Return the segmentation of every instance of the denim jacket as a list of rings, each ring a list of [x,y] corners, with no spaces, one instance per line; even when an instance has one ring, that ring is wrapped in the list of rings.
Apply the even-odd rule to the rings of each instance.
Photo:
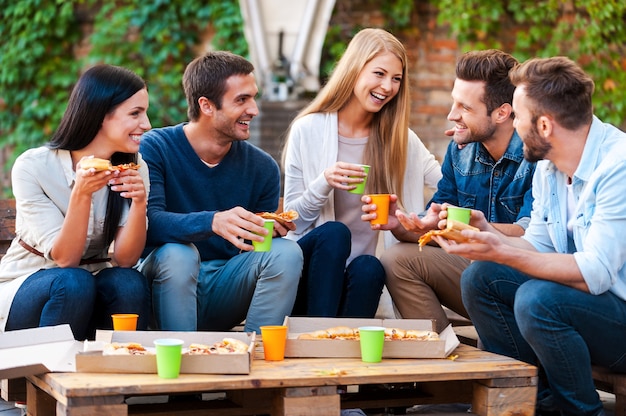
[[[446,202],[458,206],[481,210],[489,222],[498,223],[516,223],[525,229],[529,223],[532,204],[532,179],[536,164],[527,162],[523,156],[523,142],[515,131],[501,160],[495,161],[481,143],[471,143],[460,149],[453,140],[449,144],[442,167],[443,178],[439,181],[437,190],[430,202],[442,203]]]

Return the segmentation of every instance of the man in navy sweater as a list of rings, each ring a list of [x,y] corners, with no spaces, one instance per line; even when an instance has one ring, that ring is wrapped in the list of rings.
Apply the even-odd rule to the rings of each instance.
[[[187,331],[202,330],[226,330],[245,321],[244,331],[259,331],[259,326],[280,324],[293,307],[303,263],[302,253],[297,243],[287,239],[274,238],[270,252],[254,252],[250,240],[262,241],[264,237],[263,219],[254,213],[277,210],[280,190],[280,174],[278,164],[266,153],[245,141],[250,137],[249,123],[259,112],[254,98],[258,92],[251,63],[239,56],[226,52],[211,52],[192,61],[187,67],[183,76],[183,85],[187,99],[189,122],[152,130],[144,136],[140,151],[150,170],[150,190],[148,208],[149,227],[145,257],[138,267],[151,281],[154,318],[159,329]],[[283,237],[289,230],[276,222],[273,237]]]

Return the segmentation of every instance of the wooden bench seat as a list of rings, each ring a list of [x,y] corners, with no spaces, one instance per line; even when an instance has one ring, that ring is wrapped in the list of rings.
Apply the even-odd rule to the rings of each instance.
[[[15,199],[0,199],[0,258],[5,254],[12,241],[15,236]]]
[[[15,199],[0,199],[0,259],[5,254],[12,241],[15,236]],[[8,380],[0,380],[0,396],[3,400],[10,401],[26,401],[26,378],[20,378]]]

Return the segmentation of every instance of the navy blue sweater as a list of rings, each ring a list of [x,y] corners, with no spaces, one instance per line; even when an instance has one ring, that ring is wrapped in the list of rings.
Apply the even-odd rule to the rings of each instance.
[[[148,216],[149,222],[145,255],[158,246],[168,242],[195,243],[203,261],[215,259],[229,259],[239,253],[239,249],[211,231],[214,213],[240,206],[252,212],[275,211],[278,205],[280,189],[280,172],[277,164],[270,155],[251,144],[243,141],[234,141],[230,150],[217,167],[210,168],[198,157],[185,136],[182,124],[150,130],[143,136],[140,151],[149,168],[150,190],[148,205]]]

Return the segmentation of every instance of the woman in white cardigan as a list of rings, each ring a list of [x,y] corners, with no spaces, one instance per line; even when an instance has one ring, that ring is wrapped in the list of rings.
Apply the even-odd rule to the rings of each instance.
[[[384,269],[375,255],[379,232],[371,230],[369,222],[361,221],[362,208],[361,195],[348,193],[367,176],[359,164],[371,165],[366,184],[366,193],[392,193],[398,195],[398,205],[412,212],[424,210],[424,187],[434,189],[441,176],[440,165],[409,126],[409,100],[406,50],[392,34],[380,29],[364,29],[353,38],[326,85],[317,96],[296,118],[290,128],[283,155],[285,175],[284,208],[298,211],[297,230],[287,236],[299,242],[304,254],[305,263],[293,315],[315,316],[374,317],[385,280]],[[385,244],[390,244],[395,239],[386,231]]]

